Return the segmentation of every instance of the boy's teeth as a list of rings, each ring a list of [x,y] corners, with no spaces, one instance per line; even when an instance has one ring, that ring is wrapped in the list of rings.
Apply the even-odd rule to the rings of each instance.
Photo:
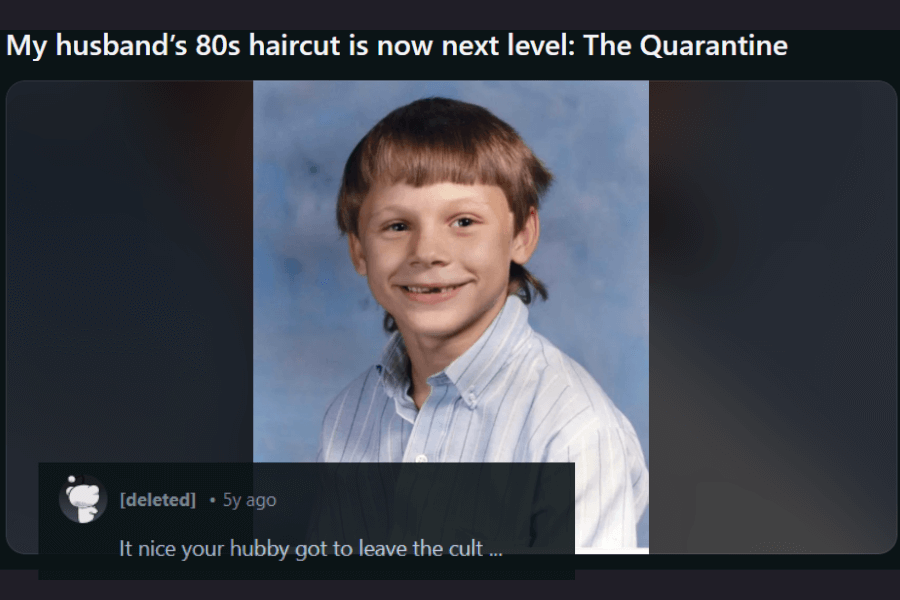
[[[428,293],[444,293],[450,290],[454,289],[455,286],[451,286],[442,288],[429,288],[423,287],[407,286],[406,289],[413,293],[423,294]]]

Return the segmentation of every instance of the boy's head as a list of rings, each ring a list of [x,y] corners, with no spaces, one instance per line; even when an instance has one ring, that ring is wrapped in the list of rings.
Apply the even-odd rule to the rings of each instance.
[[[475,242],[485,243],[485,236],[493,236],[493,251],[480,250],[480,262],[505,260],[509,263],[502,268],[506,294],[517,293],[527,304],[535,294],[546,298],[546,288],[523,267],[535,247],[540,228],[536,210],[553,177],[510,126],[482,107],[449,99],[432,98],[415,101],[390,113],[359,142],[347,161],[338,200],[337,217],[340,230],[349,236],[351,255],[358,271],[367,274],[374,295],[386,310],[385,328],[394,330],[390,298],[383,298],[394,287],[410,295],[409,283],[465,283],[471,278],[480,283],[486,276],[496,288],[494,276],[482,275],[485,265],[466,267],[463,254],[472,254]],[[410,296],[413,309],[441,304],[444,293],[434,287],[429,293]],[[416,257],[420,249],[413,248],[423,236],[444,256]],[[379,260],[386,254],[397,254],[396,266],[378,265],[375,274],[365,263],[377,254]],[[389,216],[389,236],[371,219]],[[486,211],[487,219],[472,219],[463,212],[470,209]],[[503,235],[508,236],[509,253],[497,243]],[[372,280],[373,274],[386,281],[382,289]],[[396,208],[395,214],[382,213],[381,208]],[[446,213],[455,210],[459,201],[460,215]],[[468,286],[459,293],[470,293]]]

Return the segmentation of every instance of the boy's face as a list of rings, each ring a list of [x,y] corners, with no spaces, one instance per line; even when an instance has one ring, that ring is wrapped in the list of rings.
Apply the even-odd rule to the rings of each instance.
[[[521,232],[514,232],[514,218],[502,188],[495,186],[442,183],[417,188],[404,184],[376,185],[360,207],[359,236],[349,235],[351,258],[357,271],[366,276],[375,299],[392,315],[405,339],[411,336],[423,336],[448,340],[457,337],[477,339],[500,311],[508,294],[510,261],[525,264],[535,249],[539,233],[537,212],[532,212]]]

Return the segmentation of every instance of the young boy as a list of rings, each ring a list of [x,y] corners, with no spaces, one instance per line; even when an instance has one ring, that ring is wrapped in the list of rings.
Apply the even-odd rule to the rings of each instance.
[[[524,266],[537,247],[540,231],[538,203],[553,177],[510,126],[481,107],[453,100],[430,97],[392,111],[361,140],[347,160],[337,206],[338,227],[348,236],[350,256],[357,273],[366,277],[373,296],[385,310],[385,328],[393,334],[380,359],[331,402],[324,419],[317,460],[335,462],[575,462],[576,547],[636,547],[636,523],[649,501],[649,476],[634,428],[584,369],[529,327],[527,305],[537,295],[546,298],[546,289]]]

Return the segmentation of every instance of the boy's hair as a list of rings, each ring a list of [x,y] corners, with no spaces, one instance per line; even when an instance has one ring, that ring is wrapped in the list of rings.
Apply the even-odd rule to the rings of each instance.
[[[358,222],[360,208],[366,196],[377,183],[393,184],[404,183],[416,187],[442,183],[496,185],[503,190],[513,214],[516,234],[521,231],[532,208],[538,210],[541,197],[550,185],[552,176],[512,127],[482,107],[455,100],[434,97],[418,100],[391,112],[368,132],[353,150],[345,166],[337,206],[337,221],[342,234],[359,235]],[[516,293],[527,305],[535,295],[547,299],[547,288],[523,266],[511,262],[509,294]],[[391,315],[385,314],[385,330],[394,331],[396,327]]]

